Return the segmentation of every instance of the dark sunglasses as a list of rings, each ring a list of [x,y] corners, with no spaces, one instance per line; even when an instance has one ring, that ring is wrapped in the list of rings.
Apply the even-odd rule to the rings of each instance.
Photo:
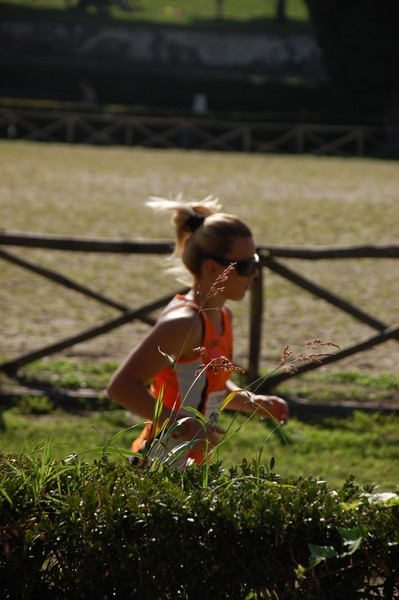
[[[259,267],[259,256],[255,253],[251,259],[243,260],[235,260],[218,257],[214,256],[210,256],[206,257],[214,260],[223,266],[227,267],[233,264],[238,274],[242,276],[248,277],[253,275]]]

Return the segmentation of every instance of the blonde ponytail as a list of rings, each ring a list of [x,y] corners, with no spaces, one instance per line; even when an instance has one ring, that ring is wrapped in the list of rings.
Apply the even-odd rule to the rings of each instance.
[[[220,212],[222,207],[218,199],[212,196],[208,196],[200,201],[184,202],[180,195],[174,201],[152,196],[146,205],[157,211],[173,213],[172,222],[175,226],[176,234],[175,257],[181,257],[184,264],[193,276],[200,276],[202,259],[206,256],[225,256],[230,250],[236,237],[240,236],[247,237],[252,237],[249,227],[236,216]]]

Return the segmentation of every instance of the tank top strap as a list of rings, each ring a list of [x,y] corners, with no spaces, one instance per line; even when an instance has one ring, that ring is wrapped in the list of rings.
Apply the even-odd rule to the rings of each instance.
[[[188,307],[193,309],[201,317],[204,322],[208,321],[206,313],[206,310],[201,310],[201,307],[194,301],[189,299],[184,295],[180,294],[176,294],[174,297],[164,309],[161,314],[161,317],[170,312],[178,309],[184,307]],[[220,310],[223,317],[223,330],[227,325],[231,327],[231,319],[228,311],[226,307],[222,306]]]
[[[180,294],[176,294],[174,297],[164,309],[161,314],[161,317],[168,313],[172,311],[180,308],[187,307],[192,308],[196,312],[200,314],[201,310],[199,305],[192,300],[187,299],[185,295]]]

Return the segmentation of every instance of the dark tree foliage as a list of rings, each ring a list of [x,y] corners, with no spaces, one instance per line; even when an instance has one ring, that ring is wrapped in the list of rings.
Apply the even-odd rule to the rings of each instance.
[[[388,109],[398,108],[399,92],[399,37],[397,27],[399,12],[399,1],[391,0],[305,0],[308,8],[318,42],[323,54],[325,66],[333,84],[342,90],[359,93],[372,94]]]

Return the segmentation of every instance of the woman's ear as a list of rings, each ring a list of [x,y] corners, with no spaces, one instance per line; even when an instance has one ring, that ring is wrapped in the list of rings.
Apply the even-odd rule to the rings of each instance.
[[[209,279],[213,281],[220,273],[220,265],[214,260],[210,258],[203,260],[202,267],[203,272]]]

